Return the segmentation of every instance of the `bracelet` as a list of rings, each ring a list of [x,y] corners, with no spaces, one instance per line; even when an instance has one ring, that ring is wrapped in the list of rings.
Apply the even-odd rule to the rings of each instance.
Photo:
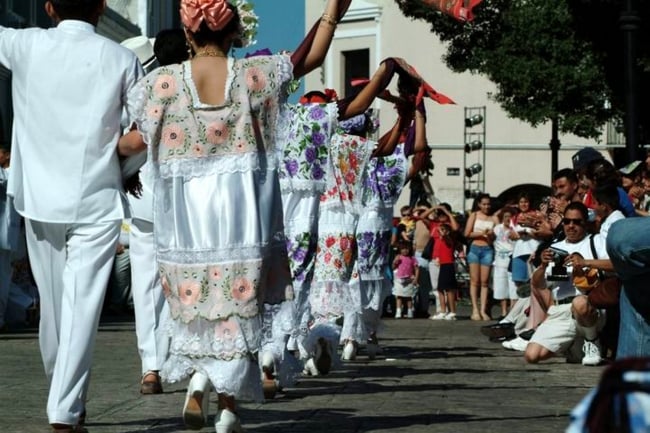
[[[335,26],[338,24],[337,20],[333,19],[335,18],[329,14],[325,13],[321,16],[321,22],[334,26]]]

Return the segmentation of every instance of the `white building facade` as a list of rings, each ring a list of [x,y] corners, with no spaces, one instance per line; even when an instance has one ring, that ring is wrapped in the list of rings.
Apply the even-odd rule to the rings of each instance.
[[[455,211],[466,209],[472,204],[464,195],[464,170],[477,156],[464,153],[465,142],[465,107],[485,107],[485,162],[483,167],[484,183],[482,190],[495,197],[515,185],[528,184],[550,185],[551,177],[550,124],[534,128],[523,122],[510,118],[490,97],[496,86],[484,77],[467,73],[455,73],[448,69],[442,59],[445,49],[444,45],[430,30],[430,24],[405,17],[393,0],[353,0],[351,8],[337,28],[332,46],[322,69],[306,77],[306,91],[333,87],[342,95],[346,94],[346,81],[364,74],[371,75],[383,58],[403,57],[438,91],[452,98],[457,105],[439,105],[427,99],[427,138],[433,149],[434,172],[431,180],[437,200],[450,203]],[[561,149],[559,153],[559,168],[571,167],[571,157],[578,149],[587,145],[606,151],[605,146],[570,135],[560,135]],[[377,100],[383,132],[397,119],[392,104]],[[318,20],[326,0],[306,0],[306,22],[308,26]],[[409,188],[405,188],[399,204],[408,203]]]

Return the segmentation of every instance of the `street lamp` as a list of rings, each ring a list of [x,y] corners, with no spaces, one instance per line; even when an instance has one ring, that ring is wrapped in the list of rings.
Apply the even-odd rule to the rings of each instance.
[[[470,142],[471,143],[466,143],[465,148],[465,152],[469,154],[473,151],[474,151],[482,149],[483,145],[482,141],[477,139]]]
[[[472,128],[470,127],[476,126],[483,122],[483,116],[480,114],[475,114],[465,119],[465,126],[468,128]]]
[[[482,171],[483,167],[480,163],[476,163],[465,169],[465,171],[466,177],[470,178],[474,175],[478,174]]]

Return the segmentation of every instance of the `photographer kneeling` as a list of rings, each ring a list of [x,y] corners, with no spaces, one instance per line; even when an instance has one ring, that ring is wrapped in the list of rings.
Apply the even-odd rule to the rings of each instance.
[[[599,347],[596,341],[605,321],[604,311],[595,308],[589,304],[587,296],[583,295],[573,284],[573,277],[582,275],[587,269],[592,268],[605,271],[614,270],[608,257],[604,238],[598,235],[593,236],[593,247],[599,259],[594,259],[590,237],[586,229],[588,210],[584,204],[574,201],[566,207],[562,221],[566,240],[552,244],[551,248],[542,251],[541,264],[534,272],[531,281],[532,296],[547,313],[547,317],[537,328],[525,350],[525,360],[529,363],[535,363],[548,359],[557,354],[566,352],[578,335],[584,337],[582,365],[598,365],[602,360]]]

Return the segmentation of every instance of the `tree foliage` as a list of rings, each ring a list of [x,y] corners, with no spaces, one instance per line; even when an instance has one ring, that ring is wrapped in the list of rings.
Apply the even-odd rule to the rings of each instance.
[[[487,76],[497,87],[497,93],[493,97],[509,115],[535,126],[548,121],[557,120],[561,131],[587,138],[598,138],[604,122],[620,115],[622,103],[620,86],[612,85],[621,75],[613,66],[620,56],[621,47],[605,37],[619,30],[611,21],[611,16],[618,17],[611,9],[620,6],[620,0],[568,0],[560,1],[538,0],[485,0],[474,9],[476,19],[471,23],[457,22],[417,0],[395,0],[406,16],[428,21],[434,33],[448,46],[443,58],[448,67],[457,72],[469,71]],[[599,27],[606,22],[613,27]],[[581,12],[586,7],[588,13]]]

